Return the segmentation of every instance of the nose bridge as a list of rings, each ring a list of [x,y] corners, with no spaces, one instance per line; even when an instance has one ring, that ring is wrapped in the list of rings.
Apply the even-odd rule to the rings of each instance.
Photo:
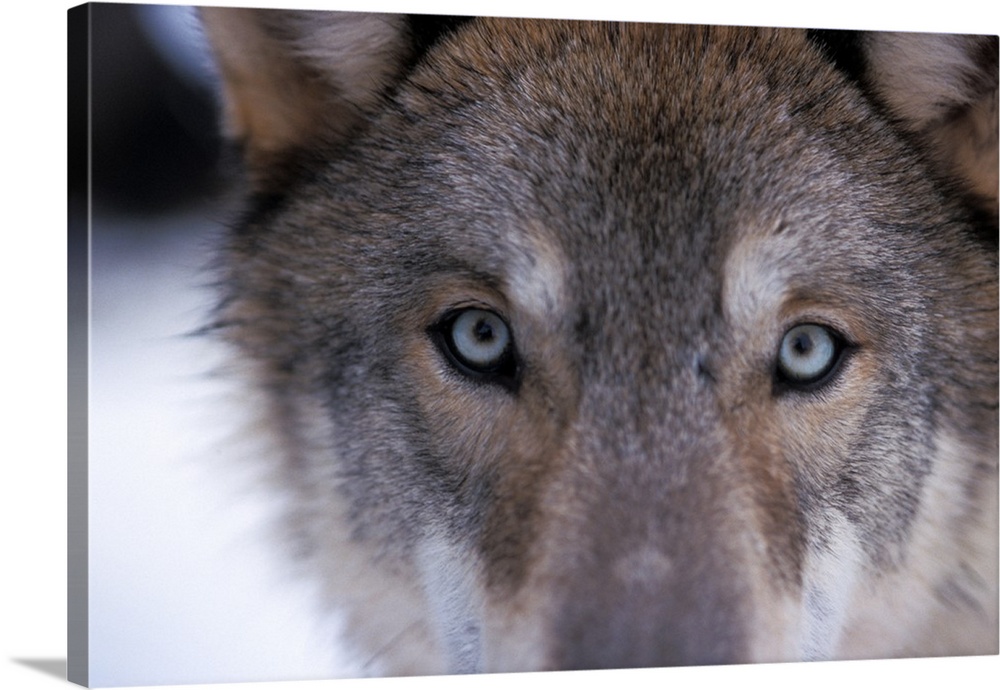
[[[559,575],[561,603],[555,618],[553,639],[563,641],[553,652],[558,667],[583,668],[719,663],[745,660],[747,590],[738,565],[745,561],[738,465],[727,456],[711,387],[675,362],[672,385],[665,385],[661,377],[645,376],[629,394],[609,381],[585,393],[576,433],[577,456],[565,479],[577,501],[567,521],[557,529],[571,535],[555,568],[571,567]]]
[[[726,343],[721,302],[721,284],[708,248],[698,245],[697,259],[689,258],[694,248],[679,246],[675,252],[622,251],[629,259],[624,279],[602,264],[594,273],[604,276],[598,289],[587,290],[581,307],[583,327],[577,332],[583,342],[582,357],[583,380],[589,383],[592,396],[610,398],[594,401],[600,415],[621,411],[628,420],[649,413],[661,417],[683,414],[690,402],[688,396],[711,382],[711,361],[718,356],[714,351]]]
[[[640,463],[667,472],[684,466],[688,446],[699,446],[698,454],[712,454],[708,448],[716,443],[720,425],[711,368],[712,352],[709,345],[714,339],[708,332],[710,327],[706,318],[691,326],[675,315],[652,312],[646,320],[639,313],[623,319],[629,324],[612,324],[604,336],[604,342],[594,342],[590,350],[595,353],[586,364],[577,433],[589,456],[614,456],[619,463]],[[667,457],[675,458],[674,462],[662,462]]]

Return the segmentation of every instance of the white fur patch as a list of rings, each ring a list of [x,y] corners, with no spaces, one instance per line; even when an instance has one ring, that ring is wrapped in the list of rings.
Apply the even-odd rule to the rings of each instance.
[[[786,296],[787,287],[788,247],[764,233],[750,235],[735,245],[726,260],[724,275],[723,304],[727,319],[733,325],[751,328],[762,318],[773,319],[778,312]]]
[[[543,234],[544,229],[538,229],[534,232],[523,233],[511,238],[520,252],[511,264],[508,287],[511,298],[519,308],[538,318],[543,319],[558,312],[565,299],[565,281],[566,260],[560,248]]]
[[[830,540],[820,548],[814,547],[809,551],[804,569],[802,627],[800,658],[807,660],[822,660],[834,658],[842,632],[845,626],[857,583],[863,555],[860,544],[851,526],[845,517],[838,515],[836,522],[828,532]]]
[[[998,553],[997,532],[997,472],[983,477],[976,496],[967,496],[973,452],[958,438],[942,433],[936,440],[937,452],[931,474],[926,479],[919,512],[912,526],[904,563],[895,571],[883,575],[859,592],[851,607],[852,615],[838,655],[847,658],[876,658],[898,656],[996,654],[998,649],[997,602]],[[962,594],[957,598],[940,596],[955,588]]]
[[[452,673],[473,673],[481,670],[481,625],[482,613],[477,603],[475,573],[465,552],[442,537],[430,536],[421,543],[417,558],[425,592],[431,608],[436,630],[440,632],[440,641],[448,660],[448,670]]]

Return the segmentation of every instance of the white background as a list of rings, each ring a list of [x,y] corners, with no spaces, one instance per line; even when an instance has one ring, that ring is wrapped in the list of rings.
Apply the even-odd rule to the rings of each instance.
[[[63,683],[50,674],[53,660],[65,659],[66,526],[65,169],[65,12],[69,3],[38,2],[5,6],[3,50],[3,198],[8,212],[0,252],[4,320],[2,361],[6,363],[0,508],[2,515],[2,586],[0,590],[0,688],[52,688]],[[295,668],[315,668],[315,643],[327,634],[299,621],[294,613],[302,604],[301,592],[257,598],[256,593],[273,591],[283,574],[248,535],[261,514],[256,508],[234,511],[213,489],[211,476],[202,467],[189,465],[159,480],[193,502],[160,507],[158,514],[144,514],[133,504],[114,514],[95,507],[93,528],[134,528],[151,538],[127,537],[128,553],[91,552],[109,565],[122,556],[149,569],[149,577],[109,584],[104,593],[121,592],[120,606],[148,615],[151,626],[101,631],[135,646],[121,657],[121,669],[138,662],[140,674],[156,648],[178,650],[166,663],[178,673],[200,666],[224,674],[235,659],[239,668],[286,663]],[[487,13],[757,24],[997,32],[997,9],[982,2],[950,2],[932,12],[925,8],[871,15],[871,2],[838,3],[836,8],[808,8],[798,3],[683,3],[667,8],[633,0],[602,5],[543,2],[344,2],[243,2],[252,5]],[[473,685],[598,682],[689,685],[790,683],[839,688],[845,684],[992,685],[998,675],[997,658],[647,671],[477,678]],[[158,449],[145,457],[185,455],[214,438],[211,429],[197,438],[181,438],[150,422],[151,411],[140,392],[113,414],[97,416],[98,404],[122,405],[122,386],[156,385],[161,392],[167,372],[178,386],[214,355],[193,359],[168,338],[148,312],[130,311],[128,298],[115,318],[135,320],[137,341],[112,344],[93,360],[93,375],[107,377],[106,400],[92,404],[92,431],[100,433],[101,425],[120,425],[119,447],[107,451],[130,457],[138,449]],[[142,284],[182,298],[169,316],[182,323],[195,317],[200,296],[170,283],[168,273]],[[126,472],[101,475],[94,469],[97,485],[119,488],[139,506],[148,505],[145,485]],[[364,687],[417,686],[467,686],[468,678],[364,682]],[[193,408],[167,394],[162,425],[189,421]],[[252,687],[361,687],[360,682],[263,683]],[[123,283],[94,286],[129,298],[128,276],[100,278]],[[116,371],[147,370],[144,380],[116,381]],[[184,586],[189,581],[214,582],[216,588],[195,594]],[[170,535],[184,534],[181,543],[171,543],[157,518],[171,519]],[[247,610],[248,600],[260,606],[248,616],[232,613]],[[163,435],[151,439],[144,429],[162,429]],[[144,588],[156,576],[162,586]],[[181,266],[192,258],[180,250]],[[280,642],[290,651],[276,653]],[[197,547],[187,537],[201,537]],[[155,630],[156,640],[142,639]],[[200,485],[206,493],[189,492]]]

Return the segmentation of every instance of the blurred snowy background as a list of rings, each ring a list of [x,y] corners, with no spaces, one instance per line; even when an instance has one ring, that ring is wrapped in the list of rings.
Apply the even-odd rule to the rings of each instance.
[[[278,559],[281,550],[268,543],[268,523],[275,506],[253,488],[251,463],[240,457],[240,421],[230,380],[216,375],[225,354],[209,337],[188,335],[205,323],[212,299],[207,268],[213,242],[231,210],[220,155],[208,59],[191,9],[173,6],[94,5],[93,11],[92,305],[90,419],[90,676],[92,685],[107,686],[321,678],[353,674],[336,644],[336,631],[310,612],[309,592]]]

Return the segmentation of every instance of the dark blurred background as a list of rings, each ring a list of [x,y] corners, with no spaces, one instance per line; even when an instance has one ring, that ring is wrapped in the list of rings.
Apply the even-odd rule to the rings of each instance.
[[[216,121],[216,106],[209,56],[198,27],[194,9],[176,6],[92,4],[92,188],[94,208],[117,214],[160,214],[207,201],[221,190],[225,176],[220,160],[221,142]],[[83,127],[85,123],[77,120],[70,126]],[[70,135],[86,136],[79,128]]]

